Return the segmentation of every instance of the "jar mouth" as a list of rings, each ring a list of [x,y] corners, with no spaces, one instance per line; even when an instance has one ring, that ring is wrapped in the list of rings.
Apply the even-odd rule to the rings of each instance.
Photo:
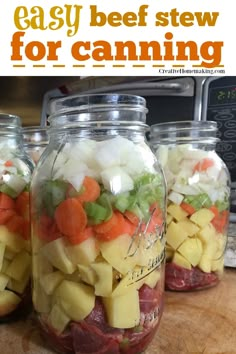
[[[61,114],[69,112],[79,113],[80,112],[91,112],[98,111],[98,109],[103,110],[107,107],[110,109],[114,109],[128,107],[142,110],[146,113],[147,111],[145,98],[140,96],[125,94],[110,93],[108,94],[98,94],[72,95],[61,98],[56,99],[52,101],[49,108],[50,116],[53,116],[60,113]]]
[[[133,130],[146,130],[149,128],[146,124],[146,115],[148,111],[145,98],[139,96],[123,94],[113,93],[109,94],[73,95],[57,99],[52,101],[50,110],[51,114],[48,119],[51,128],[56,129],[77,127],[83,129],[90,127],[90,128],[97,129],[101,128],[104,129],[115,128],[119,129],[123,128]]]
[[[47,128],[46,128],[39,126],[27,126],[29,127],[24,127],[22,130],[23,135],[24,145],[32,144],[33,145],[42,145],[47,144],[49,140]]]
[[[218,129],[217,128],[217,123],[213,121],[192,121],[182,121],[163,123],[159,123],[155,124],[150,127],[149,136],[150,142],[155,144],[156,143],[171,143],[175,142],[182,143],[186,143],[195,141],[200,142],[216,143],[221,140],[217,136]]]
[[[21,119],[19,116],[6,113],[0,113],[0,134],[4,134],[9,135],[14,134],[12,135],[20,134],[22,128]]]

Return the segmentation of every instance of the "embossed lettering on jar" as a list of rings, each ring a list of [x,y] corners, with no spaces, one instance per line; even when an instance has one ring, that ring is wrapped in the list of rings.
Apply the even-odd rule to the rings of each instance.
[[[31,264],[30,233],[29,206],[29,185],[33,166],[27,155],[24,153],[23,144],[23,138],[21,128],[21,121],[19,117],[6,114],[0,114],[0,322],[4,322],[16,319],[27,314],[31,308],[31,297],[30,286]]]
[[[136,96],[110,94],[106,95],[72,96],[56,100],[51,107],[52,114],[49,118],[50,125],[49,130],[50,142],[36,168],[32,183],[32,219],[33,233],[32,237],[33,257],[33,303],[43,335],[56,351],[63,353],[130,353],[140,353],[146,348],[157,331],[163,311],[164,250],[165,200],[165,185],[162,171],[155,156],[146,142],[146,104],[144,99]]]
[[[216,285],[222,277],[224,268],[224,254],[226,245],[229,214],[230,180],[229,174],[225,164],[215,152],[215,145],[220,140],[216,138],[217,126],[215,122],[207,121],[183,121],[158,124],[151,126],[150,142],[163,167],[167,182],[168,192],[167,220],[166,239],[166,271],[165,282],[166,288],[170,290],[183,291],[202,289]]]

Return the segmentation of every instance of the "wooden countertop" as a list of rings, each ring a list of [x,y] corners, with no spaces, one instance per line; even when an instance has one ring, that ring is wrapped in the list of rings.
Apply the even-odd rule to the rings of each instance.
[[[236,353],[236,269],[227,268],[220,284],[211,289],[196,292],[184,293],[166,292],[165,305],[164,312],[159,330],[156,336],[146,352],[146,354],[208,354],[232,354]],[[0,354],[53,354],[51,350],[45,348],[43,343],[39,335],[38,329],[34,326],[30,317],[25,321],[20,321],[13,324],[0,325]]]

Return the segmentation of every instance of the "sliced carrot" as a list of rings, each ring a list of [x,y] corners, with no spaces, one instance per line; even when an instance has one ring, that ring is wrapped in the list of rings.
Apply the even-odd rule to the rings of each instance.
[[[4,164],[5,167],[12,167],[13,166],[13,162],[11,160],[7,160]]]
[[[229,212],[226,210],[224,210],[216,216],[214,218],[211,222],[214,227],[218,233],[224,233],[226,231],[226,227],[228,223],[229,216]]]
[[[109,220],[103,222],[99,224],[94,226],[94,231],[97,233],[104,233],[109,232],[112,227],[116,225],[118,221],[117,218],[117,214],[118,213],[114,212]]]
[[[210,210],[214,213],[215,217],[218,217],[219,213],[219,212],[218,208],[214,205],[213,205],[208,209]]]
[[[205,171],[210,167],[212,167],[214,164],[214,160],[209,158],[205,158],[203,159],[196,164],[193,168],[193,173],[197,172],[198,170],[198,172]]]
[[[79,233],[74,237],[68,237],[69,240],[73,245],[82,243],[82,242],[91,237],[94,235],[94,232],[92,227],[86,227],[83,231]]]
[[[158,207],[157,203],[154,203],[150,208],[151,215],[151,219],[149,222],[146,232],[151,233],[151,232],[155,232],[157,227],[163,225],[163,214],[162,210]],[[143,231],[147,228],[146,227],[144,224],[142,227],[142,231]]]
[[[118,237],[123,234],[127,234],[131,235],[132,234],[132,230],[129,222],[126,222],[125,218],[124,217],[120,212],[116,211],[114,213],[116,217],[116,222],[109,230],[109,231],[101,233],[96,233],[96,236],[98,240],[103,241],[109,241],[114,239]]]
[[[26,220],[29,220],[29,192],[25,191],[24,190],[16,199],[16,203],[15,201],[16,207],[16,211],[17,211],[19,215],[23,216]]]
[[[25,240],[29,240],[30,239],[31,231],[30,222],[28,220],[24,220],[23,228],[22,232],[22,236]]]
[[[126,227],[125,225],[125,227],[127,231],[126,233],[127,233],[131,236],[133,236],[137,230],[137,226],[132,223],[132,222],[125,218]]]
[[[69,237],[74,237],[78,234],[84,230],[87,224],[87,217],[85,212],[81,204],[77,198],[68,198],[60,203],[56,209],[54,214],[57,226],[61,233]]]
[[[181,208],[189,214],[187,215],[193,215],[191,214],[195,213],[196,210],[195,209],[192,205],[185,202],[182,202],[180,205]]]
[[[5,224],[7,228],[10,232],[16,233],[22,235],[23,235],[24,223],[24,218],[16,214],[15,214],[11,216]]]
[[[98,183],[94,178],[87,176],[85,176],[82,186],[83,190],[81,194],[80,194],[76,197],[81,203],[86,202],[92,202],[96,200],[100,195],[100,187]]]
[[[0,209],[15,209],[15,203],[14,199],[11,198],[11,197],[4,193],[0,193]]]
[[[61,237],[62,236],[53,218],[52,218],[47,215],[44,214],[40,216],[39,220],[34,223],[38,237],[43,240],[49,242]]]
[[[5,225],[12,216],[16,214],[14,210],[12,209],[0,209],[0,225]]]
[[[126,210],[124,214],[124,215],[133,225],[138,226],[138,225],[140,221],[137,215],[134,213],[128,210]]]

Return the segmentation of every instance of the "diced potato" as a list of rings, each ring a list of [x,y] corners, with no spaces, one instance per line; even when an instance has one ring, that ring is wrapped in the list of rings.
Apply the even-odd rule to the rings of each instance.
[[[216,237],[217,248],[214,259],[218,259],[223,257],[227,242],[227,235],[222,234],[218,233]]]
[[[170,245],[166,244],[165,248],[165,252],[166,260],[168,260],[172,259],[172,258],[174,254],[174,250]]]
[[[106,296],[104,297],[110,296],[112,292],[113,280],[113,273],[112,266],[106,262],[98,262],[100,263],[95,263],[91,264],[91,268],[94,270],[97,276],[97,280],[95,284],[95,295],[100,296]]]
[[[43,288],[41,286],[39,282],[40,281],[34,280],[33,283],[33,292],[32,297],[34,308],[38,313],[44,313],[46,314],[50,312],[51,308],[52,300],[51,296],[48,296],[45,292]]]
[[[92,285],[94,286],[97,280],[97,276],[94,270],[89,266],[82,265],[78,265],[79,273],[81,277],[81,280],[90,285]]]
[[[178,252],[176,251],[174,254],[172,261],[172,262],[181,267],[187,269],[191,270],[192,267],[190,262],[182,255]]]
[[[116,328],[130,328],[134,327],[138,325],[140,321],[140,313],[139,300],[138,291],[135,289],[131,289],[123,295],[115,297],[103,298],[103,302],[105,307],[109,325]]]
[[[88,265],[94,261],[100,252],[96,241],[93,237],[88,238],[88,239],[77,245],[72,246],[68,246],[66,249],[66,253],[72,264],[76,266],[76,265],[80,264],[84,265]]]
[[[75,321],[80,321],[87,317],[93,309],[95,305],[95,299],[94,290],[89,286],[85,285],[81,283],[77,283],[67,280],[63,280],[62,282],[56,290],[55,295],[57,303],[62,307],[65,312],[70,318]]]
[[[178,222],[178,225],[185,230],[190,237],[196,234],[200,229],[197,225],[188,219],[186,219],[188,218],[184,219]]]
[[[217,247],[218,247],[217,241],[216,239],[212,239],[212,242],[208,242],[207,244],[203,244],[203,252],[208,258],[212,260],[212,259],[216,258]]]
[[[21,298],[11,291],[7,290],[2,290],[4,291],[0,291],[0,316],[4,316],[10,313],[16,309],[18,305],[21,301]]]
[[[8,260],[13,260],[13,259],[16,255],[16,253],[12,251],[11,251],[8,249],[6,249],[4,254],[4,258]]]
[[[41,252],[45,255],[51,264],[56,268],[64,273],[68,274],[72,274],[75,271],[76,267],[69,258],[67,253],[66,252],[66,247],[68,246],[68,242],[63,238],[59,238],[55,240],[46,244],[45,246],[41,248]]]
[[[62,333],[70,321],[70,317],[66,315],[64,311],[62,309],[58,304],[55,304],[52,309],[49,315],[48,320],[50,324],[59,334]]]
[[[3,263],[4,257],[6,246],[4,243],[0,242],[0,273],[2,269],[2,265]]]
[[[167,214],[166,218],[166,222],[168,226],[173,219],[173,216],[169,214]]]
[[[56,271],[51,273],[43,275],[40,279],[40,283],[46,294],[51,295],[64,278],[64,274],[60,271]]]
[[[212,242],[214,240],[215,236],[215,230],[212,224],[210,223],[209,223],[205,226],[198,232],[197,237],[201,240],[203,244],[207,244]]]
[[[32,258],[32,266],[33,276],[34,278],[40,280],[43,275],[48,274],[53,272],[53,267],[52,265],[46,256],[40,252],[39,254],[34,254]]]
[[[0,292],[4,290],[5,290],[6,287],[8,283],[9,279],[10,278],[6,275],[2,273],[0,273]]]
[[[188,233],[179,226],[178,223],[172,222],[171,222],[167,229],[166,236],[166,240],[169,245],[175,250],[188,238]]]
[[[69,274],[65,275],[65,279],[68,280],[78,283],[79,282],[81,282],[82,278],[81,280],[81,275],[78,269],[77,269],[71,274]]]
[[[6,245],[8,249],[12,251],[17,253],[26,248],[26,244],[24,239],[19,235],[8,231],[7,227],[3,225],[0,225],[0,242]]]
[[[190,220],[194,222],[196,224],[202,228],[208,224],[214,217],[215,216],[213,212],[210,210],[206,208],[201,208],[203,209],[200,209],[191,215]]]
[[[224,257],[221,257],[221,258],[217,260],[213,260],[212,263],[211,267],[211,271],[215,272],[219,272],[217,273],[222,274],[224,269]]]
[[[31,269],[29,268],[28,268],[23,277],[20,281],[18,281],[14,279],[10,278],[8,283],[7,286],[8,289],[20,294],[23,294],[29,284],[30,280],[31,273]]]
[[[37,254],[43,246],[47,244],[47,241],[43,240],[36,235],[34,233],[32,236],[32,241],[31,245],[32,251],[33,254]]]
[[[18,253],[11,262],[5,272],[5,274],[14,279],[18,281],[20,281],[23,279],[24,275],[31,266],[31,257],[28,252],[24,251]]]
[[[6,269],[7,269],[10,264],[10,260],[9,260],[5,258],[4,257],[3,262],[1,272],[5,274]]]
[[[164,249],[165,247],[160,240],[154,241],[154,244],[151,238],[150,240],[148,235],[145,235],[142,239],[137,241],[139,245],[137,252],[137,258],[138,256],[137,265],[139,265],[145,267],[153,267],[153,263],[155,268],[155,266],[156,260],[164,253]]]
[[[185,258],[194,266],[196,266],[199,262],[201,258],[203,251],[202,245],[201,241],[197,238],[189,238],[185,240],[178,249],[178,252]]]
[[[198,265],[198,266],[202,271],[207,273],[211,272],[212,260],[207,254],[202,254],[202,256]]]
[[[144,278],[144,283],[149,286],[149,287],[153,289],[157,284],[160,279],[161,276],[160,271],[161,270],[155,270],[153,271],[148,275]]]
[[[125,234],[120,236],[115,239],[108,242],[100,242],[100,247],[103,258],[114,268],[119,272],[124,275],[126,274],[134,268],[138,261],[138,254],[137,250],[130,251],[131,255],[128,255],[130,246],[131,246],[132,239],[129,235]]]
[[[134,270],[129,272],[122,278],[114,281],[114,289],[111,296],[112,297],[120,296],[125,294],[131,290],[129,289],[137,289],[139,280],[143,277],[143,268],[141,267],[135,267]],[[143,285],[144,282],[143,281],[141,285]]]
[[[170,204],[167,209],[167,213],[171,215],[172,217],[178,221],[179,221],[186,218],[188,214],[187,212],[182,209],[179,205],[175,204]]]

